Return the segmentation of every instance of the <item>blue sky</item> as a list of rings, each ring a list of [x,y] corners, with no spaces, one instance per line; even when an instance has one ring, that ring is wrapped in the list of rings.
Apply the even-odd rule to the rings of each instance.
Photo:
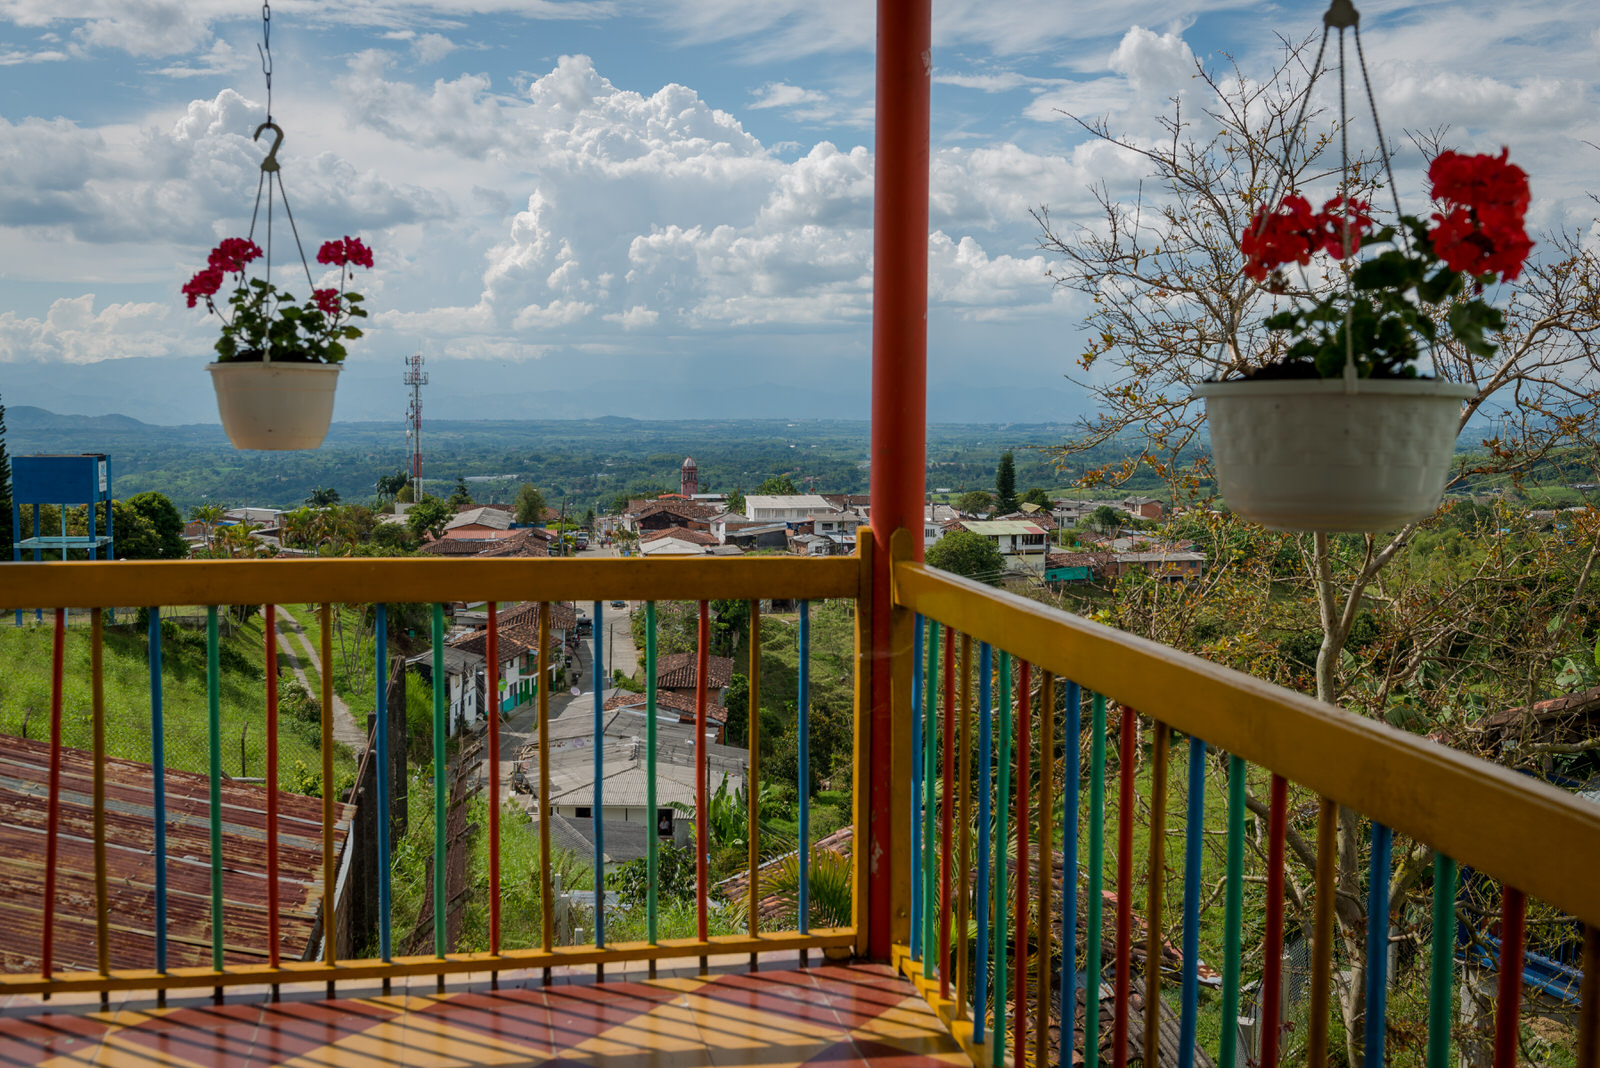
[[[324,238],[359,232],[376,251],[378,266],[363,282],[373,327],[347,360],[335,418],[401,420],[401,358],[419,349],[429,356],[428,414],[439,417],[865,417],[869,373],[873,11],[862,0],[341,0],[281,0],[273,5],[274,117],[286,130],[282,173],[311,256]],[[259,5],[231,0],[0,0],[0,395],[6,403],[175,423],[215,421],[204,365],[215,329],[177,293],[217,239],[246,231],[261,152],[248,135],[264,117]],[[1064,421],[1082,410],[1069,380],[1084,306],[1051,286],[1027,209],[1047,203],[1057,221],[1092,221],[1091,183],[1131,194],[1143,175],[1129,155],[1077,135],[1060,110],[1103,116],[1133,138],[1150,137],[1169,96],[1193,93],[1192,63],[1236,56],[1246,74],[1267,73],[1281,33],[1296,39],[1318,29],[1321,7],[1138,0],[936,4],[929,416],[957,421]],[[1600,23],[1590,2],[1362,4],[1368,59],[1388,130],[1450,128],[1451,143],[1479,151],[1506,145],[1534,178],[1533,223],[1596,232],[1586,190],[1600,188],[1599,115]],[[1401,191],[1421,197],[1413,159],[1401,157]]]

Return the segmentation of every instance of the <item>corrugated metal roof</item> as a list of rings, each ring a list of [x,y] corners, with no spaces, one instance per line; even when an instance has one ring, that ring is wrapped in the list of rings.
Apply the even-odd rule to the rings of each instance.
[[[48,744],[6,736],[0,746],[0,966],[7,972],[39,971],[49,764]],[[110,918],[110,961],[112,968],[150,968],[155,963],[154,828],[151,766],[134,760],[106,760],[106,841]],[[209,797],[206,776],[167,770],[168,966],[209,966],[211,962]],[[97,967],[93,827],[93,756],[79,749],[62,750],[54,961],[59,970],[85,970]],[[222,784],[225,935],[225,958],[228,963],[265,963],[268,957],[265,787],[225,780]],[[279,792],[280,951],[285,959],[300,959],[317,948],[310,942],[321,904],[321,800]],[[337,805],[336,841],[342,855],[349,838],[353,806]]]
[[[987,536],[1024,535],[1027,534],[1042,535],[1048,532],[1034,523],[1017,520],[1005,520],[983,521],[969,520],[961,522],[961,526],[972,532]]]

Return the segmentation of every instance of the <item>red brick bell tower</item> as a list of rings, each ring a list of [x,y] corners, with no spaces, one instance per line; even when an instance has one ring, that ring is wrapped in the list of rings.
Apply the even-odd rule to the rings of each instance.
[[[681,469],[681,494],[685,497],[692,497],[699,492],[698,473],[696,462],[691,457],[687,457],[683,462]]]

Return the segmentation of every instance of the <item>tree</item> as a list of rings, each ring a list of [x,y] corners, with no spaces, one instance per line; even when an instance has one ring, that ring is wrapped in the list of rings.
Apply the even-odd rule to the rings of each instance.
[[[797,495],[799,492],[788,474],[766,478],[755,490],[757,495],[775,495],[779,496],[790,495]]]
[[[12,488],[10,463],[5,441],[6,433],[4,403],[0,400],[0,562],[11,560],[14,533],[12,527]]]
[[[524,525],[543,524],[546,506],[544,498],[538,489],[529,483],[523,483],[518,488],[514,501],[514,514],[516,523]]]
[[[411,508],[406,515],[407,526],[411,533],[420,539],[436,539],[442,536],[445,524],[455,517],[455,513],[444,501],[429,495]]]
[[[318,486],[305,499],[305,504],[318,508],[325,508],[338,504],[341,496],[337,490]]]
[[[1053,503],[1049,495],[1041,488],[1034,487],[1026,491],[1020,499],[1022,503],[1033,504],[1042,509],[1050,509]]]
[[[946,534],[926,551],[925,561],[929,566],[998,586],[1005,570],[1005,560],[998,547],[988,538],[974,532],[962,530]]]
[[[596,517],[594,507],[589,507],[585,512],[579,524],[582,529],[592,531],[594,527]]]
[[[727,497],[726,508],[731,513],[743,514],[746,509],[745,495],[741,489],[737,489]]]
[[[1097,505],[1086,518],[1088,525],[1098,532],[1104,534],[1113,532],[1119,529],[1123,523],[1124,517],[1123,513],[1108,505]]]
[[[409,476],[405,470],[399,469],[392,474],[379,476],[373,485],[380,507],[396,500],[400,492],[409,485]]]
[[[985,490],[972,490],[961,495],[957,502],[957,509],[961,512],[969,514],[987,514],[994,508],[994,497]]]
[[[473,506],[474,502],[471,492],[463,476],[458,475],[455,486],[447,502],[451,509],[458,512]]]
[[[155,542],[153,559],[182,559],[188,555],[188,545],[183,536],[184,521],[180,512],[164,494],[154,491],[146,491],[126,499],[125,506],[144,519],[150,526]],[[120,531],[114,531],[117,541],[121,540]]]
[[[210,551],[213,547],[213,536],[225,513],[221,506],[214,504],[196,505],[191,511],[191,519],[201,525],[206,550]]]
[[[1016,480],[1013,454],[1011,450],[1007,450],[1001,455],[997,469],[995,483],[995,511],[1003,515],[1017,511],[1019,503],[1015,491]]]
[[[1056,258],[1051,277],[1092,300],[1078,367],[1089,373],[1081,384],[1099,409],[1081,437],[1057,451],[1060,463],[1128,434],[1140,441],[1139,457],[1085,472],[1084,483],[1117,482],[1145,465],[1171,486],[1174,502],[1201,495],[1209,477],[1202,406],[1191,399],[1194,384],[1263,366],[1281,353],[1284,342],[1264,327],[1285,297],[1313,297],[1344,280],[1300,274],[1273,289],[1246,276],[1236,239],[1275,182],[1321,199],[1338,194],[1371,201],[1382,171],[1371,157],[1353,160],[1349,187],[1337,189],[1326,153],[1339,130],[1294,128],[1308,92],[1307,43],[1287,44],[1275,70],[1263,77],[1234,65],[1219,75],[1197,62],[1195,85],[1160,118],[1163,136],[1121,137],[1100,121],[1074,120],[1149,171],[1132,202],[1120,202],[1105,185],[1096,190],[1100,219],[1070,232],[1057,231],[1045,207],[1035,211],[1040,247]],[[1458,464],[1452,486],[1484,478],[1519,478],[1547,457],[1569,448],[1593,455],[1600,392],[1600,256],[1572,234],[1550,234],[1518,284],[1495,295],[1506,319],[1491,357],[1465,350],[1444,329],[1431,352],[1435,374],[1479,389],[1462,407],[1460,427],[1480,413],[1496,422],[1478,453]],[[1313,680],[1317,698],[1336,704],[1371,681],[1363,658],[1347,655],[1346,644],[1374,584],[1415,539],[1422,525],[1413,523],[1387,536],[1332,537],[1320,534],[1293,537],[1315,605],[1320,633]],[[1361,1068],[1360,1035],[1365,1012],[1365,913],[1359,818],[1347,810],[1340,813],[1338,920],[1348,967],[1339,986],[1350,1065]],[[1384,577],[1383,601],[1401,604],[1414,587],[1400,574]],[[1396,885],[1426,859],[1419,846],[1396,858]],[[1385,684],[1417,684],[1427,656],[1399,661],[1410,674]],[[1440,305],[1429,312],[1441,324],[1453,309]],[[1413,634],[1399,636],[1397,648],[1414,649]],[[1185,108],[1197,96],[1205,101],[1198,116]],[[1441,146],[1418,141],[1424,155],[1435,155]]]

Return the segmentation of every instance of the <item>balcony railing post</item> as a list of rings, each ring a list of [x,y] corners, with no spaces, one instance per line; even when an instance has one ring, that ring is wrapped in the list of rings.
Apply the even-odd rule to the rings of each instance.
[[[929,125],[931,82],[931,0],[879,0],[876,75],[872,417],[871,525],[881,551],[870,573],[870,598],[873,604],[872,659],[886,665],[896,654],[907,662],[904,670],[876,672],[870,692],[870,764],[867,839],[859,848],[878,860],[868,872],[867,941],[871,957],[887,960],[894,942],[905,940],[909,919],[908,878],[909,774],[895,774],[896,754],[910,754],[909,685],[896,702],[891,674],[909,675],[911,629],[909,614],[892,612],[890,570],[896,554],[890,540],[897,530],[916,531],[908,546],[912,559],[921,559],[925,459]]]

